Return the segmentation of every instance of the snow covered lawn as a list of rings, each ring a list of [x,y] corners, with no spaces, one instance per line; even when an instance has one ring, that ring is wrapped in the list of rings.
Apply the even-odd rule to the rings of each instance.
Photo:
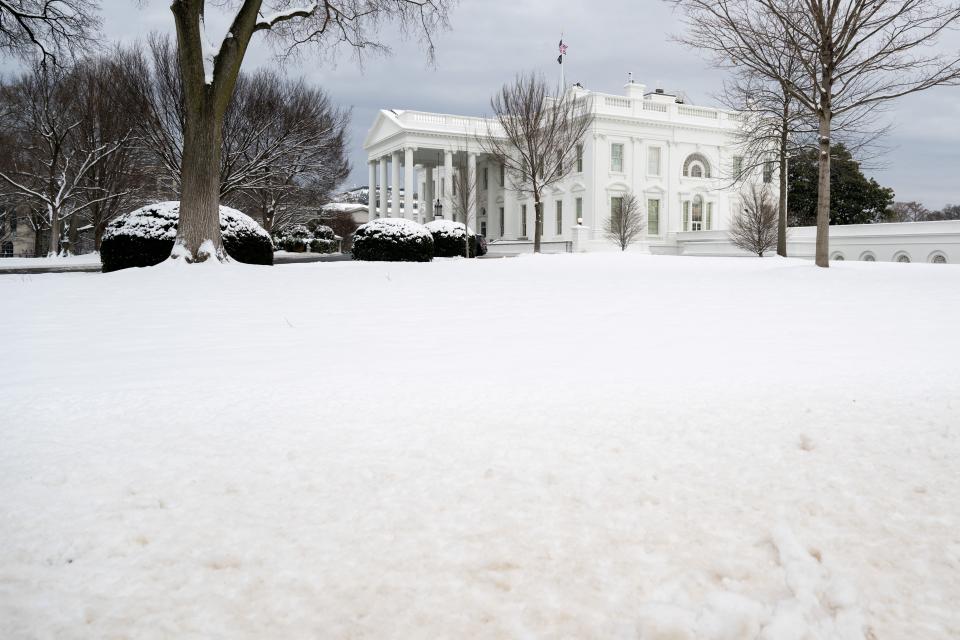
[[[564,255],[422,264],[326,263],[274,267],[169,265],[114,273],[0,276],[4,367],[0,367],[0,630],[1,638],[371,638],[944,639],[960,634],[960,267],[846,262],[822,271],[803,261],[599,255]]]
[[[60,256],[33,258],[20,258],[16,257],[0,258],[0,269],[28,269],[71,268],[78,267],[99,266],[101,262],[100,254],[95,252],[80,255]]]

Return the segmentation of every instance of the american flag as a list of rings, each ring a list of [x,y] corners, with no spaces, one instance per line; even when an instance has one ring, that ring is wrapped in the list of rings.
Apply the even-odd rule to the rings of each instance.
[[[567,52],[567,46],[561,39],[559,43],[559,53],[564,56]]]

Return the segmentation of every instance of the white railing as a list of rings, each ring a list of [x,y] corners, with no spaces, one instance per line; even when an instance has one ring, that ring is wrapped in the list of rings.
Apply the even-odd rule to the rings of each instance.
[[[683,115],[704,118],[715,119],[719,119],[719,113],[717,110],[713,109],[697,107],[682,105],[678,105],[678,114]]]
[[[614,96],[607,95],[603,97],[605,106],[609,106],[619,108],[625,108],[629,109],[631,106],[631,101],[629,98]]]
[[[643,102],[643,108],[645,111],[649,111],[666,113],[668,110],[668,105],[664,103],[661,103],[649,100]]]

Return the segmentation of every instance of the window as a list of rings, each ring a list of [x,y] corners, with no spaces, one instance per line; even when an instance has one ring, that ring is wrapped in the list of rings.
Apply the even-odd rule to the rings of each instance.
[[[865,252],[860,256],[860,260],[863,261],[871,262],[875,262],[875,255],[870,252]]]
[[[617,172],[622,173],[624,169],[624,145],[620,143],[613,143],[611,146],[611,163],[610,170],[613,172]]]
[[[739,179],[743,177],[743,162],[744,158],[741,156],[734,156],[733,161],[733,176],[735,179]]]
[[[899,263],[910,263],[911,259],[909,255],[905,252],[900,252],[896,254],[894,260]]]
[[[611,197],[611,221],[618,221],[620,217],[623,205],[623,197]]]
[[[499,167],[499,182],[501,187],[505,186],[505,166],[501,164]]]
[[[579,197],[575,199],[575,207],[576,221],[577,225],[582,225],[583,217],[583,198]]]
[[[703,230],[703,209],[704,209],[702,196],[697,195],[693,198],[691,209],[691,218],[690,231],[699,231]]]
[[[484,167],[483,169],[482,176],[482,181],[483,189],[485,190],[489,188],[488,181],[488,167]]]
[[[648,150],[648,174],[652,176],[661,176],[661,151],[660,147],[650,147]]]
[[[579,143],[576,147],[576,173],[583,173],[583,145]]]
[[[647,234],[655,236],[659,235],[659,213],[660,201],[657,199],[648,199],[647,204]]]
[[[843,254],[839,252],[835,252],[831,257],[830,260],[833,261],[845,261],[845,258]]]
[[[930,262],[934,264],[947,264],[947,259],[945,255],[941,253],[937,252],[930,258]]]
[[[771,183],[773,175],[774,169],[774,165],[772,161],[765,161],[763,168],[763,183]]]
[[[501,238],[504,234],[505,222],[505,212],[504,207],[499,207],[499,234]]]
[[[556,235],[562,235],[563,231],[562,210],[562,201],[558,200],[556,202]]]
[[[526,238],[527,234],[527,205],[521,205],[521,236]]]
[[[699,153],[694,153],[687,157],[684,163],[683,170],[683,176],[699,178],[711,178],[710,165],[706,157]]]
[[[487,222],[483,219],[480,224],[480,234],[482,237],[486,237],[487,233]]]
[[[458,177],[456,173],[452,176],[451,182],[452,188],[452,194],[453,196],[457,196],[457,187]]]

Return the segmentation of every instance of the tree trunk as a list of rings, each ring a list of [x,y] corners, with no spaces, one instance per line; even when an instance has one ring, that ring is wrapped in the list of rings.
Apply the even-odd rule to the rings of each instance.
[[[830,219],[831,163],[831,112],[829,104],[824,104],[821,108],[819,115],[819,162],[817,212],[817,226],[815,262],[817,266],[825,268],[829,266],[829,223]]]
[[[539,254],[541,251],[541,246],[542,226],[543,222],[542,215],[542,203],[538,196],[535,200],[534,249],[534,253]]]
[[[48,209],[50,220],[50,241],[48,251],[48,256],[56,257],[59,253],[60,228],[59,211],[55,208],[51,206]]]
[[[77,246],[79,243],[79,216],[75,211],[70,217],[67,236],[68,240],[66,249],[67,253],[73,255],[77,254]]]
[[[94,243],[95,251],[99,252],[101,247],[102,241],[102,237],[105,231],[106,226],[107,222],[100,222],[95,225],[94,234]]]
[[[185,125],[181,180],[180,218],[173,257],[178,257],[179,251],[188,262],[202,262],[208,259],[224,260],[225,255],[221,237],[219,221],[220,163],[222,126],[222,117],[218,117],[211,104],[214,100],[203,100],[203,104],[188,109]]]
[[[779,162],[780,173],[779,182],[778,225],[777,254],[783,257],[787,257],[787,246],[786,241],[787,229],[788,167],[788,152],[789,102],[785,100],[783,110],[780,135]]]

